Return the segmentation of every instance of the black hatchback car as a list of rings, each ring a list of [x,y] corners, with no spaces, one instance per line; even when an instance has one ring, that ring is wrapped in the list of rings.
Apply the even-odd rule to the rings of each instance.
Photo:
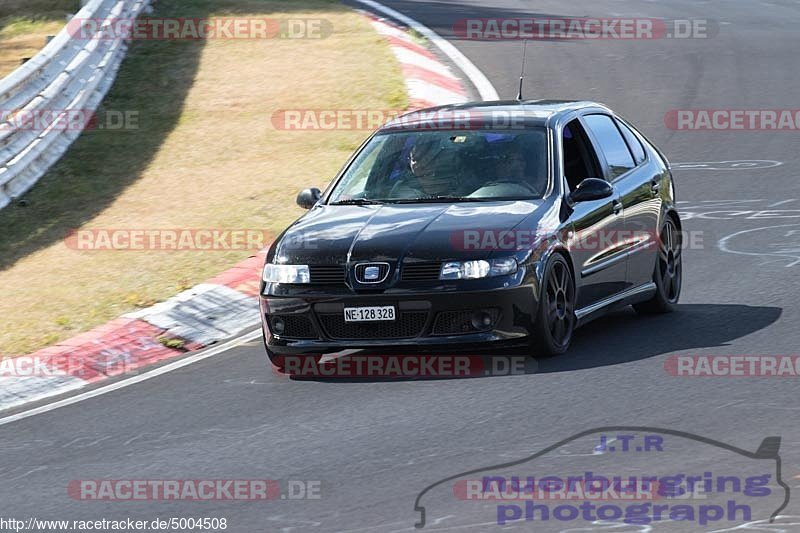
[[[381,127],[356,152],[324,192],[307,188],[296,197],[299,205],[310,210],[284,231],[269,248],[263,273],[260,299],[265,345],[271,360],[279,367],[282,355],[322,354],[344,350],[396,347],[476,349],[506,343],[531,343],[535,355],[554,355],[566,351],[576,327],[610,310],[632,304],[640,312],[669,312],[678,301],[681,287],[681,223],[676,210],[673,182],[668,161],[642,134],[603,105],[591,102],[541,101],[499,101],[437,107],[407,114]]]

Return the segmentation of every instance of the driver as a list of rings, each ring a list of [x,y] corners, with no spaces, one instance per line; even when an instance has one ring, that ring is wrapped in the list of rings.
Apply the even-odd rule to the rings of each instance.
[[[521,143],[516,139],[508,146],[503,154],[501,154],[497,164],[497,173],[498,181],[504,181],[520,183],[526,181],[525,168],[526,164],[523,155]]]
[[[393,187],[390,194],[391,198],[416,198],[451,194],[456,185],[459,165],[456,151],[443,145],[439,139],[434,138],[424,139],[418,140],[411,149],[409,155],[409,165],[410,173]]]

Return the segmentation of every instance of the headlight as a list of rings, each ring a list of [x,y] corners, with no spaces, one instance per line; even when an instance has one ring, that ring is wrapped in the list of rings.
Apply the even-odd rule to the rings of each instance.
[[[263,281],[270,283],[303,284],[310,283],[310,278],[309,267],[306,265],[287,265],[271,264],[269,263],[264,266],[262,277]]]
[[[512,257],[507,258],[488,260],[477,260],[461,262],[448,262],[443,264],[440,274],[440,280],[471,279],[476,279],[510,274],[515,273],[518,268],[517,260]]]

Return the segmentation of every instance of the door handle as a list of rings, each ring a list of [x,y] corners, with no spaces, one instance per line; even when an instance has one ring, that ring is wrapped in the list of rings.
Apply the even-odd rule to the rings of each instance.
[[[619,215],[623,208],[623,206],[622,202],[618,200],[614,200],[612,204],[612,207],[614,215]]]
[[[660,181],[654,180],[655,181],[651,181],[651,192],[654,194],[658,194],[660,190]]]

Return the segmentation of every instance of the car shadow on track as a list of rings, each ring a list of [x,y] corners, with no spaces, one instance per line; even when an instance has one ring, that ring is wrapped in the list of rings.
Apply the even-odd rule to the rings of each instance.
[[[642,316],[628,308],[599,319],[578,330],[568,353],[562,356],[539,360],[538,373],[570,371],[626,363],[671,353],[726,346],[730,342],[768,327],[779,319],[783,309],[776,307],[754,306],[734,304],[687,304],[678,306],[673,313],[660,315]],[[728,350],[719,354],[731,355]]]
[[[761,307],[733,304],[688,304],[678,306],[672,314],[642,316],[627,308],[599,319],[576,331],[570,350],[564,355],[545,358],[531,358],[528,350],[523,348],[507,348],[490,352],[477,350],[469,354],[446,351],[417,354],[395,350],[378,353],[361,351],[321,363],[321,367],[331,374],[294,375],[289,377],[294,380],[348,383],[413,381],[497,377],[571,371],[627,363],[672,353],[726,346],[730,342],[763,329],[776,322],[783,311],[777,307]],[[401,359],[405,357],[437,357],[466,358],[468,371],[458,374],[451,372],[421,374],[414,369],[409,375],[387,371],[385,361],[393,357]],[[382,358],[376,372],[355,372],[357,359],[365,361],[371,358]]]

